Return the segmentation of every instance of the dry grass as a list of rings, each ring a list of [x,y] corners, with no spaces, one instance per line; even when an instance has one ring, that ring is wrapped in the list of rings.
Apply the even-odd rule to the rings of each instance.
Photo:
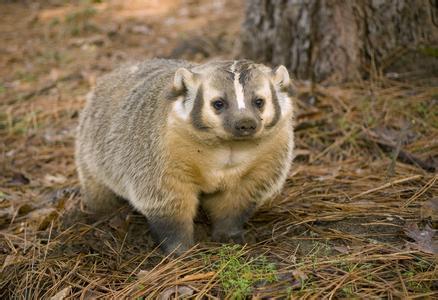
[[[177,294],[199,299],[240,298],[250,295],[254,299],[273,298],[435,298],[438,292],[437,242],[432,229],[438,229],[437,195],[438,125],[438,78],[406,78],[399,82],[383,77],[348,85],[333,87],[315,86],[299,83],[299,99],[297,103],[297,157],[283,193],[255,215],[247,226],[248,245],[242,247],[217,245],[208,241],[208,221],[201,215],[196,224],[200,244],[180,258],[164,257],[151,241],[144,218],[127,207],[105,218],[95,219],[80,211],[80,195],[73,159],[73,136],[78,114],[88,91],[97,77],[125,60],[173,54],[195,60],[203,60],[211,56],[231,57],[242,10],[241,4],[227,0],[223,8],[206,1],[163,1],[160,5],[122,7],[116,2],[101,4],[82,2],[69,6],[42,4],[38,6],[4,3],[0,4],[0,34],[6,42],[0,59],[0,298],[44,299],[57,295],[57,299],[132,298],[153,298],[170,299]]]

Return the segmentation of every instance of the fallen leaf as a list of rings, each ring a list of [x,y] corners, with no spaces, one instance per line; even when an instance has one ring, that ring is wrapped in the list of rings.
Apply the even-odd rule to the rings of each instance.
[[[336,178],[339,174],[339,172],[341,168],[339,167],[336,168],[328,171],[329,173],[325,175],[317,177],[316,179],[320,181],[323,181],[332,179]]]
[[[54,175],[46,174],[44,177],[44,182],[48,185],[50,186],[56,184],[60,184],[64,183],[67,179],[65,176],[58,174]]]
[[[411,153],[404,150],[402,146],[408,144],[416,139],[416,134],[408,130],[408,125],[401,125],[399,130],[388,128],[376,128],[372,130],[364,130],[365,134],[364,137],[369,140],[378,144],[383,150],[387,152],[391,152],[397,159],[405,163],[416,165],[429,172],[435,172],[436,166],[434,161],[426,161],[416,156]]]
[[[84,291],[81,297],[85,300],[96,300],[100,298],[99,296],[101,296],[101,293],[99,293],[93,290],[87,290],[85,291]]]
[[[9,157],[13,157],[16,153],[17,151],[13,149],[11,150],[7,152],[6,151],[6,156]]]
[[[14,210],[12,206],[8,206],[10,207],[1,208],[0,211],[0,225],[2,225],[8,223],[12,220],[14,214]]]
[[[343,254],[348,254],[350,252],[348,248],[345,246],[334,246],[333,249]]]
[[[289,285],[288,286],[292,289],[298,289],[302,287],[304,282],[308,279],[308,277],[303,271],[299,270],[293,270],[292,273],[289,273],[281,275],[279,277],[280,280],[285,280],[289,281]]]
[[[150,27],[149,26],[141,25],[135,25],[130,28],[130,31],[134,33],[148,35],[152,33],[152,31]]]
[[[433,239],[436,231],[429,226],[427,224],[424,229],[420,230],[417,224],[412,223],[405,226],[404,232],[407,236],[413,239],[416,243],[407,243],[410,247],[426,253],[433,254],[438,254],[438,241]]]
[[[140,277],[138,278],[149,276],[147,275],[151,272],[147,270],[141,270],[137,273],[137,277]]]
[[[14,173],[10,181],[8,183],[12,184],[13,185],[26,185],[30,183],[30,181],[24,174],[20,173]]]
[[[66,187],[68,188],[63,188],[52,191],[51,193],[47,195],[46,200],[48,202],[51,204],[55,204],[58,208],[62,208],[62,202],[61,200],[71,199],[80,194],[80,189],[77,187]],[[61,207],[58,206],[61,204]]]
[[[366,208],[373,208],[377,206],[376,202],[367,200],[360,200],[355,202],[354,201],[354,205],[357,207]]]
[[[24,203],[18,207],[17,214],[21,216],[26,215],[35,209],[36,208],[32,205],[28,203]]]
[[[84,38],[74,38],[70,40],[69,45],[75,47],[80,47],[85,45],[89,45],[102,46],[106,44],[108,42],[105,36],[103,35],[95,35],[95,36]]]
[[[300,282],[303,282],[308,279],[308,277],[303,271],[299,270],[293,270],[292,272],[292,276],[293,275],[295,279],[300,280]]]
[[[52,68],[50,71],[48,77],[49,75],[50,80],[55,81],[59,79],[60,75],[60,70],[56,68]]]
[[[209,272],[205,273],[197,274],[192,274],[184,276],[181,280],[182,281],[192,281],[208,279],[215,275],[215,272]]]
[[[178,299],[182,297],[186,297],[191,296],[194,294],[194,290],[191,288],[187,286],[176,286],[174,287],[168,288],[164,290],[164,291],[160,293],[158,299],[163,300]]]
[[[48,208],[44,208],[38,209],[33,211],[27,215],[28,220],[32,221],[36,226],[39,230],[43,230],[49,227],[49,226],[53,220],[57,218],[58,214],[58,213],[55,208],[49,207]]]
[[[62,300],[66,298],[70,295],[71,291],[71,287],[66,287],[50,298],[50,300]]]
[[[2,273],[4,269],[8,266],[16,264],[22,262],[20,261],[24,261],[24,257],[19,255],[7,255],[5,259],[2,267],[1,269]]]
[[[437,221],[438,219],[438,197],[434,197],[434,198],[424,202],[421,208],[421,215],[423,219],[428,218],[430,217],[433,221]]]
[[[110,227],[117,231],[121,233],[126,233],[128,229],[129,224],[125,221],[127,220],[118,214],[116,215],[110,219],[109,224]]]
[[[309,157],[311,155],[311,151],[310,151],[306,149],[297,149],[294,151],[295,157],[296,158],[300,156],[305,157]]]

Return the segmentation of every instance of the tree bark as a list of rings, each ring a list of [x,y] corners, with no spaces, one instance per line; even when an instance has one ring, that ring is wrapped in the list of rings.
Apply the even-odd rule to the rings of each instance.
[[[389,66],[403,53],[408,49],[417,49],[423,45],[437,45],[438,41],[437,34],[438,28],[435,20],[438,0],[296,0],[247,0],[246,14],[241,35],[241,56],[274,65],[284,64],[297,78],[336,82],[356,79],[372,71]]]

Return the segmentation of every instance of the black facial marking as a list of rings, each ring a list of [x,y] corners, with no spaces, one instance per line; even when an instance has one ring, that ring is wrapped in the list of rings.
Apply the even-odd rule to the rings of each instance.
[[[229,68],[227,68],[222,71],[224,71],[226,75],[226,79],[232,81],[234,81],[234,75],[236,75],[232,72],[231,72]]]
[[[194,105],[191,114],[192,123],[195,128],[199,130],[204,130],[202,131],[208,130],[209,127],[203,122],[202,117],[202,108],[204,104],[203,97],[203,89],[202,85],[201,85],[198,90],[194,101]]]
[[[278,99],[277,94],[273,85],[271,83],[270,85],[271,94],[272,98],[272,102],[274,110],[274,116],[272,120],[269,124],[266,125],[267,128],[270,128],[276,125],[276,124],[279,120],[281,115],[281,110]]]
[[[232,117],[234,117],[230,115],[226,115],[223,120],[223,126],[226,131],[230,133],[233,133],[233,126]]]
[[[240,84],[244,87],[246,83],[250,81],[251,79],[251,68],[247,68],[249,67],[242,69],[240,73],[239,80]]]

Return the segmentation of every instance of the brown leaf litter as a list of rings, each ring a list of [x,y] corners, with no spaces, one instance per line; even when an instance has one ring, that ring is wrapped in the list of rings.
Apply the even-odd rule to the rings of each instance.
[[[438,292],[438,272],[436,240],[438,187],[436,169],[438,158],[438,82],[435,78],[401,76],[397,81],[386,77],[373,77],[366,81],[327,87],[297,80],[296,119],[297,155],[282,194],[260,209],[246,225],[247,244],[237,257],[223,258],[223,250],[229,247],[210,242],[209,220],[201,212],[195,223],[195,231],[199,244],[179,258],[163,256],[151,239],[145,218],[127,207],[103,216],[95,216],[81,210],[81,197],[74,162],[74,135],[80,109],[97,78],[128,60],[163,56],[202,61],[208,58],[232,58],[236,49],[244,6],[240,1],[117,1],[86,1],[66,3],[8,1],[0,3],[0,31],[5,41],[0,62],[0,298],[59,299],[171,299],[184,295],[199,299],[231,299],[238,291],[254,299],[353,299],[386,299],[435,298]],[[248,270],[257,270],[258,281],[249,281],[255,274],[246,274]]]

